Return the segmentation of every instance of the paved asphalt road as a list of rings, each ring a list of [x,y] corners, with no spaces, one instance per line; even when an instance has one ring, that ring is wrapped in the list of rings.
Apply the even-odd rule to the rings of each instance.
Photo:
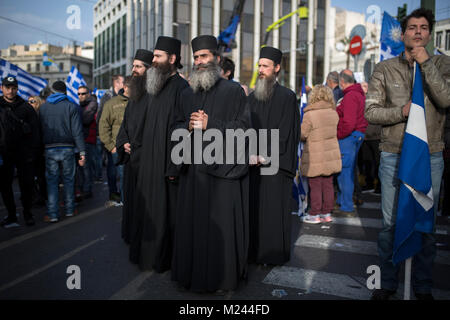
[[[121,208],[105,206],[108,193],[107,184],[95,184],[94,189],[94,198],[85,200],[79,206],[79,216],[64,218],[57,224],[43,223],[45,208],[34,209],[37,226],[27,227],[23,225],[23,217],[19,216],[20,228],[0,229],[0,300],[45,299],[77,300],[82,299],[109,300],[197,300],[240,301],[311,300],[368,300],[371,292],[366,285],[368,266],[377,265],[376,239],[381,227],[380,196],[364,194],[364,203],[355,217],[336,216],[333,223],[314,225],[303,224],[297,216],[292,215],[292,259],[287,265],[276,267],[265,267],[250,265],[248,283],[242,283],[236,291],[223,296],[211,294],[196,294],[179,290],[170,279],[170,271],[160,275],[152,272],[142,272],[128,260],[128,248],[120,238]],[[438,217],[437,228],[438,255],[434,269],[435,287],[434,296],[438,299],[450,300],[450,221],[445,217]],[[74,275],[69,266],[79,266],[81,289],[67,289]],[[6,210],[0,201],[0,216],[6,215]],[[401,299],[403,292],[400,288],[395,299]],[[21,194],[16,192],[17,201]]]

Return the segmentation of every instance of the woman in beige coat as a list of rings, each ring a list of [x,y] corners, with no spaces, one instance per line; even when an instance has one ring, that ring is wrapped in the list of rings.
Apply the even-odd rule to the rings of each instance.
[[[302,175],[308,177],[308,181],[310,189],[310,201],[311,207],[308,214],[302,218],[304,222],[309,223],[332,222],[331,214],[334,204],[333,174],[340,172],[342,168],[341,155],[337,138],[337,125],[339,120],[339,116],[335,110],[335,105],[332,90],[328,87],[321,85],[317,85],[312,90],[309,96],[309,104],[304,110],[304,115],[301,127],[301,139],[306,142],[301,160],[301,169]]]

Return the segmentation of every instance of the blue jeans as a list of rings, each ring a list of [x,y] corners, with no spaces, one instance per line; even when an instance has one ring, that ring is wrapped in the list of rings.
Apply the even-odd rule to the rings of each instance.
[[[96,180],[101,180],[103,175],[102,173],[103,163],[103,143],[101,142],[99,137],[97,135],[96,152],[94,158],[94,165],[95,171],[94,169],[95,174],[94,176]]]
[[[360,147],[364,139],[365,134],[355,130],[351,135],[338,141],[340,149],[342,161],[342,171],[338,174],[337,178],[339,189],[337,196],[337,202],[340,206],[340,210],[343,211],[350,212],[354,210],[353,203],[354,181],[355,177],[354,174],[356,162],[356,158]]]
[[[95,170],[94,166],[95,164],[94,162],[96,150],[96,145],[88,143],[85,143],[86,149],[86,161],[84,167],[78,166],[78,179],[77,184],[78,190],[82,191],[85,193],[92,193],[92,188]]]
[[[108,152],[108,167],[110,166],[110,162],[113,168],[115,173],[114,183],[114,187],[116,187],[116,179],[119,178],[119,188],[121,196],[121,200],[123,203],[123,165],[115,166],[115,164],[118,160],[118,154],[117,152],[113,154],[113,153]],[[109,155],[111,155],[111,162],[109,156]],[[108,175],[108,179],[109,181],[109,177]]]
[[[106,166],[108,183],[109,192],[110,194],[118,192],[117,187],[117,176],[116,171],[115,162],[113,158],[114,155],[110,152],[106,150],[107,156],[107,168]],[[117,154],[116,152],[116,157],[115,157],[117,160]]]
[[[392,258],[398,197],[400,181],[398,179],[398,168],[400,160],[400,154],[381,152],[379,172],[379,176],[381,184],[381,207],[383,215],[383,228],[378,237],[378,250],[380,259],[381,277],[381,288],[396,291],[398,286],[398,275],[401,263],[396,266],[392,263]],[[426,294],[431,293],[432,283],[432,268],[434,259],[436,255],[435,235],[423,233],[422,240],[422,248],[420,252],[414,256],[412,263],[412,286],[415,293],[419,293]],[[432,153],[430,158],[431,162],[431,170],[435,218],[438,206],[440,187],[444,166],[442,152]]]
[[[52,218],[59,218],[59,203],[58,205],[59,195],[58,188],[60,176],[60,171],[59,166],[62,165],[62,178],[64,185],[64,201],[66,214],[72,214],[75,208],[74,193],[75,169],[75,156],[73,148],[51,148],[45,150],[46,170],[46,175],[48,195],[48,216]]]

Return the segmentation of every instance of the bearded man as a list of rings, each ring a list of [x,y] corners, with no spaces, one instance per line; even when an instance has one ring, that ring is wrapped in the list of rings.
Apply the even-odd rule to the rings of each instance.
[[[246,276],[248,243],[248,164],[224,164],[219,161],[209,164],[203,162],[199,164],[184,164],[180,172],[173,261],[172,266],[172,279],[184,288],[197,292],[217,292],[222,294],[237,287],[240,279]],[[241,129],[245,131],[249,126],[250,116],[246,104],[246,96],[239,84],[221,78],[221,70],[219,66],[220,57],[217,51],[217,40],[214,36],[205,35],[192,39],[192,45],[194,60],[194,68],[189,82],[194,93],[190,98],[182,100],[182,108],[179,112],[176,127],[196,132],[192,135],[202,134],[203,130],[217,129],[225,136],[225,129]],[[200,151],[205,150],[200,146]]]
[[[259,76],[254,90],[249,97],[249,103],[253,128],[256,130],[267,129],[268,145],[267,150],[272,150],[272,144],[279,143],[279,167],[275,175],[262,175],[261,166],[265,166],[267,153],[262,153],[259,149],[259,154],[254,156],[250,173],[250,243],[249,260],[261,264],[281,265],[290,260],[291,220],[291,212],[296,211],[292,195],[292,185],[297,165],[297,150],[300,137],[300,119],[295,93],[289,89],[280,85],[276,79],[281,67],[282,51],[272,47],[263,47],[260,52],[260,57],[258,66]],[[270,130],[279,130],[279,141],[270,141]]]
[[[135,213],[135,208],[134,197],[137,181],[142,142],[142,136],[145,123],[145,117],[150,96],[146,91],[146,75],[145,71],[149,69],[152,63],[153,57],[153,52],[142,49],[138,49],[136,53],[133,64],[133,74],[129,88],[129,101],[125,111],[123,120],[116,139],[116,146],[118,157],[117,165],[124,165],[123,172],[123,206],[122,229],[122,237],[126,243],[130,243],[132,236],[132,231],[136,228],[133,221]],[[144,69],[140,68],[143,64]]]
[[[189,86],[188,82],[180,76],[176,69],[182,68],[180,61],[181,40],[169,37],[160,36],[157,40],[154,50],[154,56],[152,66],[147,72],[146,89],[149,95],[142,139],[142,148],[135,198],[136,208],[135,213],[136,221],[135,225],[136,229],[132,232],[134,236],[130,244],[130,258],[133,263],[137,263],[142,270],[154,270],[159,273],[169,270],[171,265],[178,179],[176,167],[171,163],[171,152],[172,148],[171,135],[171,126],[174,120],[174,112],[183,99],[187,99],[192,92],[188,89],[185,95],[182,94]]]

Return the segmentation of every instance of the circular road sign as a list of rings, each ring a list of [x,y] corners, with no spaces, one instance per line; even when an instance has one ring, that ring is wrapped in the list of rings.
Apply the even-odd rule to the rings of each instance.
[[[356,35],[351,39],[350,44],[350,48],[349,50],[352,55],[357,55],[361,52],[362,48],[362,40],[360,36]]]

